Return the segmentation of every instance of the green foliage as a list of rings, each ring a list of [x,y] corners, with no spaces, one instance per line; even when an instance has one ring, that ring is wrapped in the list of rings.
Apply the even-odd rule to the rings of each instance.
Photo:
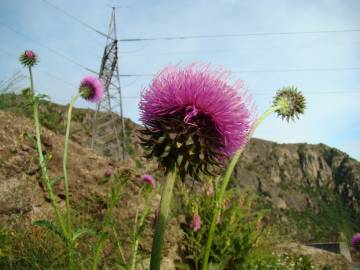
[[[210,263],[214,269],[239,269],[250,255],[261,243],[261,238],[266,232],[263,227],[262,220],[267,211],[255,211],[251,210],[252,201],[251,197],[245,198],[242,197],[237,189],[231,189],[226,195],[225,200],[217,226],[210,255]],[[185,262],[194,269],[199,269],[202,257],[204,252],[203,247],[206,245],[208,229],[210,225],[214,206],[214,199],[218,191],[212,194],[207,195],[202,192],[195,193],[188,190],[184,185],[181,192],[181,195],[186,223],[182,226],[185,233],[184,250],[183,258]],[[192,225],[192,217],[194,212],[198,212],[202,220],[201,229],[195,232]]]
[[[0,234],[0,269],[9,270],[30,270],[28,269],[40,270],[47,269],[51,270],[60,269],[58,270],[67,269],[66,252],[63,243],[59,238],[55,237],[53,233],[36,227],[22,227],[15,230],[7,230],[3,229]]]
[[[316,267],[313,265],[308,257],[300,255],[288,254],[283,254],[278,256],[272,255],[263,255],[250,261],[246,263],[241,267],[235,269],[242,270],[255,270],[259,269],[280,270],[312,270]]]
[[[57,224],[47,220],[40,220],[33,222],[33,225],[41,227],[53,232],[54,233],[59,236],[62,240],[66,242],[66,237],[63,233],[62,231]]]
[[[62,111],[66,109],[61,109],[61,108],[48,101],[48,96],[44,95],[39,95],[34,98],[39,102],[41,123],[46,127],[55,132],[62,134],[65,132],[65,124],[63,120],[63,115]],[[29,101],[28,93],[25,90],[23,95],[17,95],[13,93],[3,94],[0,95],[0,110],[8,111],[20,114],[25,116],[31,118],[33,113],[32,109],[32,105]]]
[[[311,199],[318,209],[307,208],[303,211],[299,212],[294,210],[286,210],[286,213],[289,218],[290,222],[296,226],[296,233],[295,238],[312,241],[337,241],[342,240],[341,235],[343,234],[349,239],[359,230],[360,218],[354,214],[352,212],[340,199],[338,195],[328,188],[324,187],[313,190],[307,186],[306,193],[309,194]],[[279,228],[281,229],[283,234],[293,233],[295,230],[289,231],[291,226],[286,227],[279,223]]]

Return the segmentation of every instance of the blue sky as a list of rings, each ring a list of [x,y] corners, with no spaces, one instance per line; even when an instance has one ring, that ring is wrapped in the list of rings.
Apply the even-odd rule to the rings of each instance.
[[[307,97],[307,109],[305,115],[295,122],[287,123],[274,116],[267,119],[255,133],[255,137],[283,143],[292,142],[323,143],[341,149],[360,161],[360,31],[286,35],[266,35],[211,39],[194,39],[167,41],[120,42],[120,73],[125,74],[152,74],[169,64],[204,62],[220,65],[233,72],[233,79],[243,80],[253,96],[259,114],[268,107],[276,90],[284,86],[296,85]],[[227,34],[351,30],[360,30],[360,1],[354,0],[285,0],[260,0],[256,1],[228,0],[121,0],[79,0],[73,1],[47,0],[103,32],[107,31],[112,5],[127,7],[117,10],[118,38],[127,38]],[[0,79],[22,69],[18,61],[18,55],[24,50],[30,48],[40,54],[40,64],[34,69],[37,90],[49,95],[54,102],[66,104],[75,92],[81,78],[88,72],[48,49],[52,49],[94,70],[98,71],[105,42],[104,38],[51,7],[42,0],[0,0]],[[138,111],[139,92],[149,84],[151,77],[122,77],[125,116],[137,121],[139,116]],[[79,101],[77,106],[88,107],[87,103]],[[340,70],[318,70],[316,69],[353,68]],[[300,71],[282,71],[291,69],[308,69]],[[47,48],[38,45],[34,40],[43,43]],[[274,71],[270,72],[251,72],[247,71]]]

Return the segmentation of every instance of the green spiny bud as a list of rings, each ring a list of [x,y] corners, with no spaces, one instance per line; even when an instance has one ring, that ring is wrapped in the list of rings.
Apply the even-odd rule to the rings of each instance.
[[[30,50],[26,50],[25,52],[21,54],[20,59],[20,61],[24,66],[31,67],[38,63],[38,58],[36,54],[32,51]]]
[[[305,107],[305,99],[301,92],[295,87],[291,86],[289,87],[285,87],[279,90],[278,90],[273,102],[273,106],[279,107],[275,112],[284,119],[285,118],[288,122],[291,118],[293,121],[295,117],[299,119],[299,115],[304,113]]]

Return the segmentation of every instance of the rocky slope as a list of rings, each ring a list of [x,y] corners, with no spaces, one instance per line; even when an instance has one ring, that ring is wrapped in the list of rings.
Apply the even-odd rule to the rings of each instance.
[[[344,240],[345,236],[349,237],[354,232],[360,230],[360,163],[337,149],[321,144],[316,145],[304,144],[279,144],[258,139],[252,139],[241,159],[234,176],[233,185],[238,186],[245,191],[256,194],[258,204],[272,210],[272,223],[276,224],[280,235],[286,235],[291,239],[300,240],[304,242]],[[156,164],[145,161],[142,157],[142,152],[137,135],[138,126],[126,118],[126,143],[131,163],[137,170],[150,171],[161,177],[161,171],[156,170]],[[91,125],[94,111],[83,109],[75,109],[73,114],[72,135],[71,139],[84,147],[88,147],[91,137]],[[42,110],[42,123],[48,128],[58,134],[63,134],[65,127],[66,107],[44,101],[41,106]],[[0,109],[31,117],[31,109],[26,106],[27,101],[22,95],[6,94],[0,97]]]
[[[54,212],[51,206],[45,185],[42,179],[35,146],[34,124],[32,120],[11,112],[0,111],[0,229],[12,227],[16,229],[26,227],[36,220],[48,219],[54,216]],[[121,226],[121,232],[128,237],[133,230],[132,223],[135,218],[136,210],[144,207],[144,196],[139,193],[142,186],[140,177],[145,171],[137,167],[130,161],[126,163],[112,160],[99,155],[90,149],[76,142],[70,142],[68,156],[68,176],[70,183],[70,194],[78,226],[89,223],[98,229],[107,210],[111,191],[117,184],[116,177],[111,177],[107,175],[124,175],[128,180],[113,214],[117,225]],[[48,169],[50,180],[55,181],[54,188],[57,201],[61,208],[65,207],[65,197],[63,181],[56,181],[62,174],[62,163],[64,136],[42,127],[42,137],[43,151],[47,158]],[[177,245],[181,238],[181,232],[174,219],[170,224],[166,243],[166,254],[171,253],[173,258],[176,257]],[[150,252],[152,235],[152,215],[148,219],[145,234],[145,240],[140,244],[143,251]],[[157,194],[151,202],[154,210],[159,203],[160,196]],[[147,166],[146,171],[156,175],[160,174]],[[127,256],[130,249],[125,252]]]
[[[360,163],[339,150],[327,146],[323,144],[314,145],[306,144],[279,144],[263,140],[253,139],[245,152],[237,169],[234,181],[241,188],[255,192],[262,204],[272,209],[273,216],[282,233],[303,241],[336,241],[343,238],[343,233],[349,237],[354,231],[360,230],[359,214],[360,210]]]
[[[281,239],[306,243],[311,242],[346,240],[355,232],[360,230],[360,163],[341,151],[322,144],[317,145],[301,144],[281,144],[252,138],[237,168],[231,184],[240,188],[246,193],[255,195],[257,207],[271,209],[270,222]],[[22,214],[30,221],[45,217],[51,213],[50,204],[40,180],[39,168],[35,156],[33,122],[26,117],[32,117],[31,108],[27,107],[25,98],[14,94],[0,95],[0,220],[2,224]],[[138,126],[129,120],[126,120],[127,146],[130,158],[126,164],[117,162],[99,155],[87,148],[90,141],[93,110],[75,109],[69,156],[69,176],[73,181],[71,187],[73,203],[89,200],[98,202],[98,210],[102,212],[104,199],[110,187],[104,183],[105,172],[109,169],[113,170],[117,169],[128,174],[133,183],[128,192],[128,198],[136,195],[138,189],[137,178],[143,172],[154,174],[160,180],[162,173],[153,162],[148,162],[141,158],[142,152],[138,143],[137,132]],[[61,161],[66,112],[66,107],[43,101],[41,108],[42,121],[45,125],[43,136],[44,149],[52,156],[49,162],[50,173],[53,178],[61,175]],[[132,209],[140,202],[125,199],[119,215],[129,219],[133,219]],[[65,199],[61,183],[55,188],[60,203]],[[172,239],[168,240],[169,245],[175,244],[181,233],[173,228]],[[145,246],[145,250],[151,247]]]

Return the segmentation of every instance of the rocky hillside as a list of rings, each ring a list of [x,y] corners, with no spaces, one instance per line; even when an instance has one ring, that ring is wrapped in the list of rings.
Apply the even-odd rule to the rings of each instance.
[[[360,163],[337,149],[321,144],[316,145],[304,144],[279,144],[254,138],[247,148],[237,169],[235,177],[234,184],[245,190],[255,192],[260,203],[264,206],[272,209],[274,222],[278,225],[282,235],[305,242],[343,240],[344,236],[350,236],[355,231],[360,231]]]
[[[12,227],[17,231],[35,227],[29,225],[35,221],[53,217],[54,212],[51,206],[49,197],[42,180],[35,145],[34,125],[32,120],[10,112],[0,111],[0,238],[2,229]],[[140,192],[142,185],[140,177],[145,171],[134,165],[131,161],[124,163],[112,160],[102,156],[76,142],[71,142],[69,146],[68,165],[68,174],[70,185],[71,202],[77,218],[76,222],[78,226],[91,223],[93,227],[98,229],[104,216],[108,210],[109,195],[116,185],[115,178],[107,176],[111,174],[124,175],[128,180],[117,206],[113,213],[116,226],[121,226],[122,237],[128,237],[133,230],[132,223],[135,218],[136,210],[144,207],[144,197]],[[55,133],[43,127],[42,132],[43,151],[48,158],[48,170],[51,181],[55,181],[54,188],[57,201],[60,207],[65,207],[65,193],[62,181],[56,181],[62,174],[62,160],[64,136]],[[166,242],[166,256],[171,256],[172,260],[165,259],[164,264],[171,262],[177,257],[178,244],[181,239],[182,235],[175,218],[170,224]],[[152,226],[152,215],[144,231],[144,240],[141,244],[141,249],[145,252],[151,252]],[[152,202],[155,210],[161,197],[157,194]],[[160,173],[150,171],[156,167],[146,167],[146,171],[156,175]],[[129,247],[125,252],[126,257],[130,251]]]
[[[239,164],[232,182],[233,186],[237,186],[248,193],[255,194],[257,205],[271,210],[271,223],[275,225],[281,237],[286,236],[287,240],[295,240],[303,242],[332,241],[348,239],[350,235],[356,231],[360,231],[360,163],[337,149],[321,144],[316,145],[304,144],[282,144],[256,139],[252,139]],[[148,162],[141,158],[142,152],[138,143],[137,134],[138,126],[129,120],[126,120],[126,143],[130,158],[129,166],[137,170],[151,172],[160,176],[161,172],[156,169],[156,164]],[[72,140],[78,144],[80,153],[89,145],[91,132],[92,110],[76,109],[74,113]],[[58,134],[63,134],[65,125],[66,107],[43,101],[42,107],[42,121],[47,128]],[[31,109],[26,106],[26,99],[20,95],[7,94],[0,97],[0,110],[15,112],[18,115],[31,116]],[[0,172],[8,165],[1,155]],[[2,114],[1,122],[7,120],[8,114]],[[2,145],[10,142],[1,141]],[[92,159],[83,155],[85,159]],[[21,162],[21,167],[25,165]]]

